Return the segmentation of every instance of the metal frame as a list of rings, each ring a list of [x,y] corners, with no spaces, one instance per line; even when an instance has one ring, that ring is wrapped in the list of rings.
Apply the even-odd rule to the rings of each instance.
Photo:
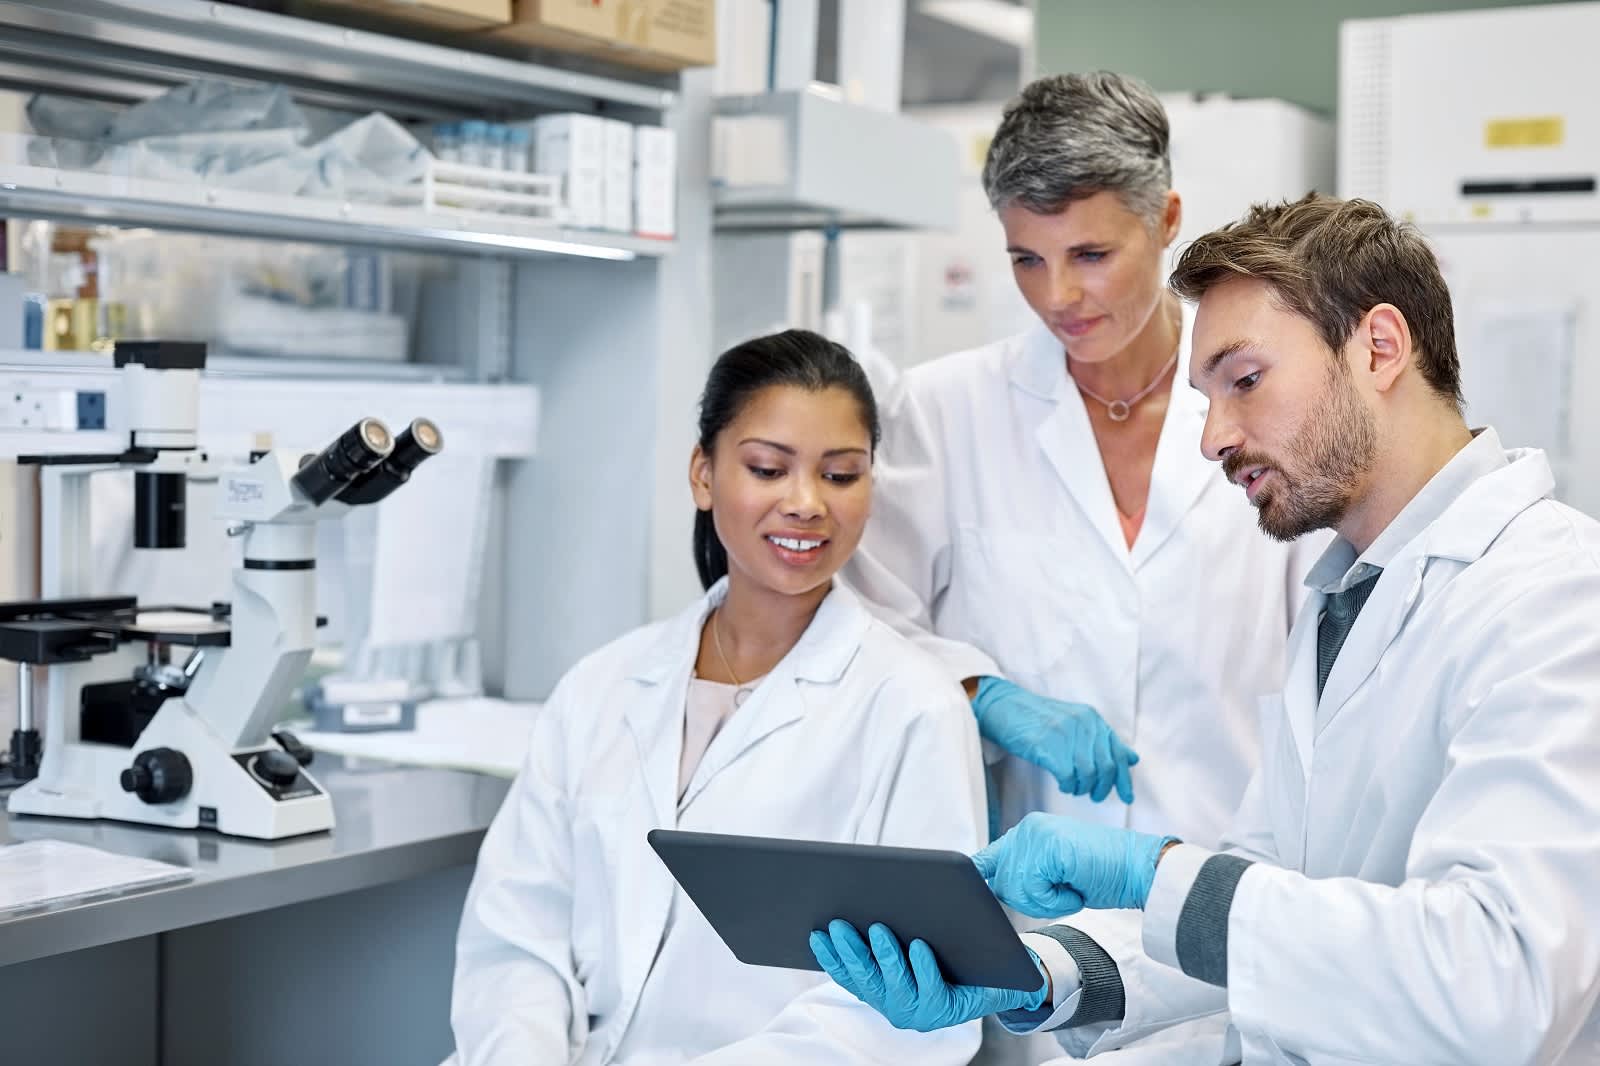
[[[40,545],[41,599],[62,599],[87,595],[91,572],[89,526],[77,519],[89,513],[90,478],[94,473],[119,469],[110,463],[101,466],[77,467],[41,466],[40,471],[41,528]]]

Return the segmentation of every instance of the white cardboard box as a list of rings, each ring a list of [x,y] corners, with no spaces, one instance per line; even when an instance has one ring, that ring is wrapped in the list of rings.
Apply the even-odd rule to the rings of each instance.
[[[673,238],[676,231],[676,145],[674,132],[663,127],[639,126],[634,129],[634,192],[635,214],[634,231],[641,236],[660,238]]]
[[[619,120],[605,119],[604,175],[603,179],[604,229],[625,233],[633,232],[633,190],[634,130],[632,124]]]
[[[560,178],[567,224],[582,228],[601,228],[606,225],[605,180],[606,121],[596,116],[577,113],[562,113],[538,117],[531,124],[532,172]]]

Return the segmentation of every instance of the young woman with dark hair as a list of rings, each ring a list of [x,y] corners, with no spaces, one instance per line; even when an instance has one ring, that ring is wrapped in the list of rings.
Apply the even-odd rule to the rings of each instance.
[[[734,1064],[966,1063],[979,1045],[976,1024],[931,1035],[900,1031],[818,973],[747,967],[737,962],[648,848],[645,833],[656,827],[791,838],[971,850],[982,843],[983,804],[977,733],[959,687],[927,656],[870,614],[834,577],[854,551],[869,517],[878,422],[871,389],[849,351],[813,333],[790,331],[741,344],[722,355],[709,374],[689,474],[696,507],[695,562],[707,594],[675,618],[636,630],[584,659],[561,681],[537,720],[524,769],[485,840],[460,931],[452,1020],[463,1066],[546,1064]]]

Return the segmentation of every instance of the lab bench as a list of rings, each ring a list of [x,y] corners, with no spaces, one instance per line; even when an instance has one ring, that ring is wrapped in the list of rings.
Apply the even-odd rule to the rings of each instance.
[[[356,764],[323,755],[313,768],[334,802],[336,825],[333,831],[269,842],[115,823],[15,816],[0,820],[0,843],[50,838],[189,867],[195,876],[173,886],[0,919],[0,1032],[5,1033],[4,1060],[43,1066],[206,1066],[436,1064],[451,1050],[448,1009],[456,925],[480,842],[509,785],[502,779],[451,771]]]

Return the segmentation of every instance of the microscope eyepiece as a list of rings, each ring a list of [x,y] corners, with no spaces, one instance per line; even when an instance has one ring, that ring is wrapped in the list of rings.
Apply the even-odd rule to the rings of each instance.
[[[362,445],[372,453],[380,457],[389,453],[393,447],[393,439],[387,427],[375,418],[366,418],[357,423],[355,429],[359,431]]]
[[[442,434],[436,425],[427,418],[415,418],[397,438],[394,452],[389,461],[393,464],[402,465],[408,470],[413,469],[424,460],[442,451],[443,445]]]
[[[393,492],[407,481],[416,467],[425,460],[443,450],[442,434],[436,424],[425,418],[416,418],[397,438],[392,452],[387,458],[353,481],[336,495],[338,500],[353,506],[377,502]]]
[[[336,496],[352,482],[378,465],[393,452],[396,442],[382,421],[369,417],[361,420],[343,433],[330,445],[302,464],[292,479],[293,487],[312,504],[319,505]]]

